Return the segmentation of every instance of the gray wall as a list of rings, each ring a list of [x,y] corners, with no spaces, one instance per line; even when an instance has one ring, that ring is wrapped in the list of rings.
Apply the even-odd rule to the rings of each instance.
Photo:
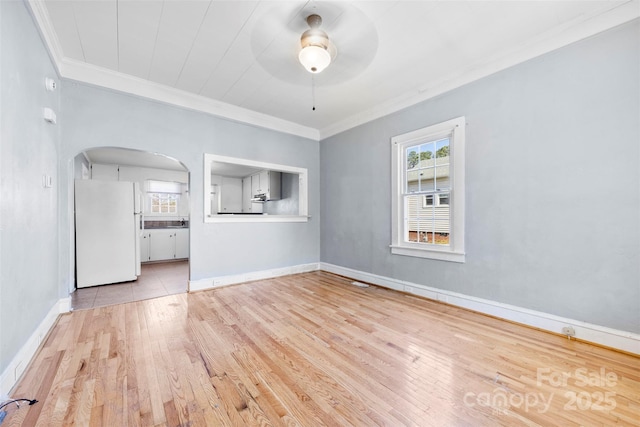
[[[0,1],[0,237],[0,373],[4,371],[12,359],[58,300],[58,270],[57,155],[60,127],[46,123],[43,119],[42,110],[46,105],[59,112],[59,91],[51,93],[45,90],[45,77],[58,78],[23,1]],[[42,175],[50,175],[53,180],[53,188],[43,188]]]
[[[636,333],[640,332],[640,236],[639,25],[636,21],[498,73],[428,101],[321,141],[321,261],[349,268],[514,305]],[[466,263],[461,264],[390,255],[390,137],[463,115],[467,118],[466,187]]]
[[[64,116],[60,159],[71,166],[74,157],[80,152],[92,147],[113,146],[158,152],[176,158],[189,169],[191,204],[190,227],[190,271],[192,280],[319,262],[319,142],[221,119],[208,115],[104,89],[69,81],[63,81],[62,111]],[[312,217],[308,223],[250,223],[224,224],[203,222],[203,187],[204,153],[208,153],[308,168],[309,174],[309,209]],[[61,196],[61,219],[62,235],[69,235],[72,222],[69,194],[65,191]],[[67,167],[62,173],[61,180],[71,187],[72,167]],[[63,256],[70,256],[71,252],[63,249]],[[62,263],[69,269],[68,260]]]
[[[263,206],[263,212],[273,215],[298,215],[299,211],[299,174],[283,173],[281,175],[281,196],[280,200],[265,202]]]

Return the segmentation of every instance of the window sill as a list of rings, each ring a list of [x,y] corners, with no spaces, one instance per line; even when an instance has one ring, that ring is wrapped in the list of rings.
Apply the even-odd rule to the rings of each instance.
[[[394,245],[390,245],[392,254],[399,255],[417,257],[452,262],[465,263],[466,257],[465,253],[424,248],[418,248]]]
[[[290,215],[255,215],[249,214],[245,215],[241,214],[225,214],[221,215],[210,215],[205,218],[205,223],[250,223],[273,222],[307,222],[310,217],[306,216]]]

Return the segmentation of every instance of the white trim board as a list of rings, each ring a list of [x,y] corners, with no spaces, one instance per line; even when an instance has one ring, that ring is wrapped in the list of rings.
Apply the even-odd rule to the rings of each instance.
[[[536,328],[555,333],[561,333],[561,329],[566,326],[572,326],[575,330],[577,339],[636,354],[640,354],[640,335],[630,332],[622,331],[602,326],[511,305],[426,286],[360,271],[332,264],[321,262],[319,266],[321,270],[344,276],[365,282],[446,303]]]
[[[48,313],[15,356],[4,371],[0,376],[0,396],[8,396],[10,392],[17,382],[39,349],[43,340],[57,321],[59,315],[70,311],[71,297],[61,299],[53,305]]]
[[[314,271],[320,270],[318,263],[310,263],[286,267],[259,271],[250,272],[233,275],[228,275],[189,281],[189,292],[199,291],[248,282],[251,281],[268,279],[277,277]]]

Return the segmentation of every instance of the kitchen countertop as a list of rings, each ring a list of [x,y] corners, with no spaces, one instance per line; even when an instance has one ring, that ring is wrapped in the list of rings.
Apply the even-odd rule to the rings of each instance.
[[[189,227],[187,226],[145,226],[144,228],[145,230],[160,229],[189,229]]]
[[[144,221],[144,229],[183,229],[181,228],[189,229],[189,221],[171,220],[154,220],[152,221]]]
[[[218,215],[266,215],[266,213],[261,213],[243,212],[218,212]]]

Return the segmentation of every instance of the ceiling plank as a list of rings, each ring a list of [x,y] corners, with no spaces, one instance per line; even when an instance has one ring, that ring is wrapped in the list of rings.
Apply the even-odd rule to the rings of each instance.
[[[251,1],[244,1],[240,2],[214,2],[207,12],[200,30],[187,57],[176,84],[177,88],[196,93],[200,93],[210,76],[222,61],[256,7],[257,2]]]
[[[188,57],[202,23],[210,2],[189,0],[183,1],[164,1],[163,9],[154,49],[151,68],[149,72],[148,79],[152,81],[174,87]]]
[[[114,70],[118,70],[117,29],[117,4],[116,0],[104,0],[100,1],[74,1],[72,4],[81,45],[83,50],[85,59],[88,63]]]
[[[163,1],[120,1],[118,9],[118,22],[119,71],[128,74],[141,78],[147,78],[151,66],[155,44],[163,8]]]
[[[86,60],[81,45],[73,9],[73,5],[71,1],[59,1],[48,3],[47,10],[51,21],[55,29],[56,34],[64,56],[82,61]]]

